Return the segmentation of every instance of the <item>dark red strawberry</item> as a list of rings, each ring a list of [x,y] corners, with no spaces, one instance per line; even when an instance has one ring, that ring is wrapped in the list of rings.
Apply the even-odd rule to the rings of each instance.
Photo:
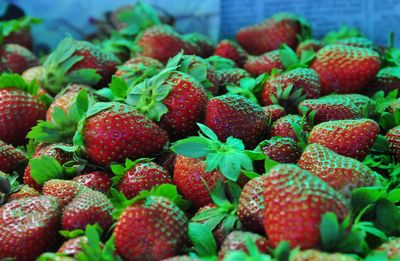
[[[93,171],[91,172],[85,173],[75,177],[72,180],[80,184],[103,193],[107,193],[110,189],[112,185],[112,183],[111,178],[109,174],[103,171]]]
[[[296,49],[296,54],[300,57],[303,51],[314,50],[312,51],[316,52],[323,47],[323,43],[321,41],[313,39],[308,39],[300,43],[299,44]]]
[[[169,151],[166,152],[155,159],[155,162],[161,166],[165,169],[170,173],[173,173],[173,170],[175,165],[176,157],[177,157],[176,153]]]
[[[149,156],[160,152],[167,141],[167,136],[166,131],[162,129],[131,106],[120,103],[97,103],[89,109],[83,122],[82,127],[78,134],[80,138],[74,141],[85,148],[84,150],[89,160],[94,163],[100,165],[105,166],[112,162],[121,162],[128,158],[132,159]]]
[[[365,89],[366,93],[371,94],[371,95],[378,91],[383,90],[386,94],[393,90],[400,89],[400,68],[398,67],[388,67],[380,69],[370,87],[371,88]]]
[[[311,68],[318,72],[321,84],[321,94],[324,95],[329,94],[334,92],[339,93],[360,93],[375,77],[380,67],[380,58],[378,53],[368,48],[363,48],[337,44],[335,45],[329,45],[321,49],[317,52],[316,57],[311,64]]]
[[[386,138],[390,148],[391,152],[393,156],[397,162],[400,162],[400,126],[398,126],[394,128],[390,129],[386,135]]]
[[[215,50],[214,55],[219,56],[233,60],[236,64],[237,66],[242,67],[245,62],[246,62],[247,58],[247,53],[236,43],[230,40],[221,40],[218,44]]]
[[[2,39],[2,44],[16,44],[24,47],[28,49],[28,50],[32,50],[33,44],[33,38],[31,33],[29,29],[25,28],[17,31],[14,31],[12,32]]]
[[[366,119],[362,119],[358,120],[341,120],[324,122],[315,126],[310,133],[309,139],[309,143],[317,143],[342,155],[360,160],[363,160],[373,145],[380,131],[378,124],[372,120]]]
[[[24,47],[16,44],[6,44],[0,47],[0,73],[3,72],[17,73],[20,74],[29,68],[39,65],[39,61],[36,57],[31,51]]]
[[[292,163],[296,164],[299,159],[301,155],[301,149],[298,143],[294,139],[285,137],[275,136],[270,139],[264,141],[259,144],[261,151],[272,160],[281,163]]]
[[[19,150],[15,148],[11,145],[9,145],[4,142],[0,140],[0,171],[2,171],[9,174],[17,169],[19,162],[26,159],[26,156]]]
[[[69,204],[65,206],[61,219],[62,229],[67,230],[84,229],[87,225],[92,224],[98,223],[101,228],[105,230],[109,229],[113,222],[111,214],[114,208],[112,204],[105,194],[85,187],[72,199]]]
[[[61,253],[64,254],[68,256],[76,257],[79,252],[82,252],[82,244],[84,244],[88,243],[88,240],[86,236],[78,236],[80,237],[73,238],[68,240],[63,243],[57,251],[57,253]]]
[[[68,180],[52,179],[46,182],[45,182],[42,188],[42,193],[45,195],[52,196],[58,199],[62,206],[66,206],[67,204],[73,200],[73,199],[79,192],[82,188],[77,182],[72,181]]]
[[[155,59],[148,57],[142,56],[134,57],[128,60],[118,68],[114,75],[119,77],[123,79],[129,83],[135,81],[135,83],[145,79],[147,77],[151,77],[158,73],[163,67],[163,64],[159,61]]]
[[[244,67],[251,75],[256,76],[261,75],[259,74],[265,73],[269,74],[274,68],[279,69],[284,69],[279,52],[279,50],[275,50],[263,54],[259,56],[249,56],[249,57],[244,65]]]
[[[272,50],[278,49],[280,45],[285,43],[293,49],[299,44],[299,35],[305,38],[310,34],[310,27],[304,19],[289,13],[280,13],[274,15],[261,23],[251,26],[243,28],[237,33],[236,38],[242,47],[251,54],[259,55]]]
[[[279,119],[280,118],[286,115],[285,108],[278,104],[272,104],[274,105],[269,105],[264,107],[264,111],[270,123],[272,123]]]
[[[224,141],[231,136],[242,140],[246,147],[252,148],[256,146],[263,138],[266,133],[267,123],[268,120],[264,112],[262,107],[246,98],[238,95],[232,95],[229,94],[221,96],[215,97],[208,102],[206,111],[205,124],[215,132],[220,140]]]
[[[38,256],[44,252],[52,250],[58,244],[58,233],[60,209],[60,204],[55,198],[46,196],[39,196],[35,197],[30,197],[14,200],[4,205],[0,209],[0,258],[10,258],[18,260],[35,260]]]
[[[285,137],[291,138],[296,141],[299,141],[294,128],[293,126],[296,125],[301,126],[303,127],[303,131],[308,132],[312,129],[311,128],[308,122],[300,116],[298,115],[294,115],[290,114],[280,118],[276,121],[273,123],[271,128],[270,133],[272,137],[276,136]]]
[[[349,211],[344,198],[330,186],[315,176],[293,164],[282,164],[272,168],[268,175],[264,179],[264,200],[265,204],[264,215],[264,227],[271,243],[275,247],[282,241],[287,241],[293,247],[310,248],[317,247],[320,243],[320,233],[319,228],[322,217],[322,215],[328,212],[332,212],[336,214],[339,220],[343,220]]]
[[[2,44],[7,44],[11,43],[20,45],[31,50],[33,43],[33,38],[30,30],[32,25],[38,24],[42,21],[39,19],[27,16],[23,16],[16,19],[12,19],[8,20],[5,16],[0,23],[2,28],[1,36],[2,40]],[[9,10],[12,14],[11,8]],[[4,15],[8,12],[6,11]]]
[[[213,42],[206,36],[205,35],[194,32],[189,34],[183,35],[183,39],[187,42],[192,44],[197,47],[200,51],[198,54],[201,57],[206,58],[212,55],[214,55],[213,54],[215,50],[215,46]]]
[[[303,153],[298,163],[298,166],[323,180],[339,192],[349,199],[351,195],[352,190],[359,187],[376,186],[376,174],[365,165],[358,161],[352,158],[343,156],[334,152],[333,151],[318,144],[310,144]]]

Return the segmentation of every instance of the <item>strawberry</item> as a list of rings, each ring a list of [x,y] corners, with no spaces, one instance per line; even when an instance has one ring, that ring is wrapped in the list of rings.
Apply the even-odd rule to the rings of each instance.
[[[372,120],[366,119],[362,119],[358,120],[341,120],[324,122],[315,126],[310,133],[309,140],[309,144],[317,143],[342,155],[360,160],[363,160],[373,145],[380,131],[378,124]]]
[[[40,23],[41,21],[40,19],[27,16],[23,16],[17,19],[3,20],[5,17],[0,21],[0,25],[2,28],[1,36],[2,40],[2,44],[7,44],[11,43],[16,44],[23,46],[28,49],[32,49],[33,42],[32,35],[30,31],[31,26]]]
[[[263,223],[264,202],[263,191],[264,190],[263,183],[263,175],[250,180],[243,188],[242,192],[241,192],[238,206],[238,210],[237,214],[241,223],[247,230],[261,234],[265,234]]]
[[[328,45],[318,51],[315,58],[312,62],[310,67],[318,73],[321,84],[321,94],[324,95],[334,92],[339,93],[360,93],[375,77],[378,72],[380,65],[380,61],[379,54],[370,49],[337,44],[335,45]]]
[[[29,68],[22,73],[22,78],[28,83],[32,82],[35,79],[40,88],[39,89],[38,93],[45,91],[45,89],[43,89],[42,76],[44,75],[45,71],[44,67],[40,65],[41,66],[36,66]]]
[[[358,259],[351,257],[353,256],[343,254],[341,253],[327,253],[319,251],[319,250],[310,249],[308,250],[299,251],[297,254],[295,254],[291,260],[296,261],[355,261]]]
[[[64,254],[68,256],[76,257],[80,251],[81,253],[82,251],[82,244],[84,244],[88,242],[88,240],[86,236],[78,236],[80,237],[73,238],[68,240],[63,243],[57,251],[57,253],[60,253]]]
[[[264,179],[264,200],[265,204],[264,215],[264,227],[271,243],[275,247],[283,240],[287,241],[293,247],[299,246],[304,249],[318,246],[320,242],[320,238],[319,227],[322,215],[328,212],[334,212],[340,220],[343,220],[349,211],[342,196],[326,183],[315,176],[293,164],[281,164],[272,168],[268,175]]]
[[[280,118],[286,115],[285,108],[278,104],[273,104],[264,107],[264,111],[271,124]]]
[[[381,252],[385,252],[389,260],[395,260],[395,259],[400,257],[400,248],[399,250],[400,239],[397,237],[395,237],[377,247],[376,251]]]
[[[177,155],[173,152],[171,151],[167,151],[155,159],[155,163],[159,164],[161,166],[165,169],[170,173],[173,173],[173,171]]]
[[[18,260],[35,260],[41,253],[52,249],[57,245],[58,239],[58,220],[60,213],[60,205],[55,198],[46,196],[39,196],[35,197],[30,197],[14,200],[6,204],[0,208],[0,258],[10,258]]]
[[[241,67],[246,62],[247,58],[247,53],[243,50],[241,46],[240,46],[236,43],[230,40],[221,40],[218,44],[214,52],[214,55],[230,59],[234,61],[238,67]]]
[[[296,141],[298,141],[298,138],[296,134],[295,130],[293,126],[296,125],[302,126],[303,131],[308,132],[312,129],[311,128],[308,122],[304,121],[302,117],[298,115],[289,114],[287,115],[282,117],[277,120],[272,124],[271,128],[270,133],[272,137],[277,136],[291,138]]]
[[[11,145],[9,145],[4,142],[0,140],[0,171],[7,173],[10,173],[16,170],[19,164],[19,162],[26,159],[26,156],[19,150],[15,148]]]
[[[300,42],[296,49],[296,54],[300,57],[303,51],[313,50],[315,52],[316,52],[323,47],[323,43],[321,41],[314,39],[307,39],[306,41]]]
[[[116,251],[126,260],[160,260],[177,255],[185,242],[187,236],[188,220],[183,211],[171,200],[163,196],[150,196],[143,198],[139,198],[131,205],[126,208],[118,219],[114,232]]]
[[[219,70],[216,72],[219,79],[221,88],[222,90],[220,91],[224,92],[226,91],[226,87],[231,84],[238,85],[239,85],[240,80],[247,77],[250,77],[250,74],[245,70],[238,68],[231,68],[227,69],[223,69]]]
[[[370,88],[365,90],[368,94],[373,94],[379,90],[383,90],[386,94],[393,90],[398,89],[399,89],[400,83],[400,68],[398,67],[387,67],[380,69],[377,74],[376,77],[372,83]]]
[[[400,162],[400,126],[398,126],[394,128],[390,129],[386,135],[386,138],[390,148],[392,154],[394,158],[397,162]]]
[[[82,189],[80,185],[76,182],[68,180],[52,179],[46,182],[45,182],[42,188],[42,193],[45,195],[52,196],[58,199],[62,206],[66,206],[67,204],[73,200],[73,199],[79,192]]]
[[[157,164],[151,161],[140,159],[134,162],[127,159],[125,163],[125,167],[121,165],[112,165],[111,167],[116,177],[113,178],[113,182],[117,185],[118,190],[124,194],[127,199],[131,199],[137,196],[141,191],[146,190],[151,190],[152,188],[165,183],[169,183],[172,184],[172,178],[168,172],[164,168]]]
[[[244,65],[244,68],[253,76],[257,76],[263,73],[265,73],[270,74],[274,68],[279,69],[284,69],[284,67],[281,60],[281,57],[278,50],[274,50],[274,51],[267,52],[259,56],[249,56],[249,57]]]
[[[169,67],[150,79],[135,86],[128,95],[127,102],[135,106],[140,111],[151,119],[160,122],[160,126],[167,131],[171,140],[174,140],[185,137],[195,132],[198,127],[194,124],[203,120],[207,98],[207,96],[201,84],[193,77],[182,72],[172,71],[174,68],[173,64],[180,60],[179,55],[171,61],[172,65],[168,65]]]
[[[6,44],[0,47],[0,72],[9,72],[21,74],[22,73],[29,68],[39,65],[38,59],[36,57],[31,51],[24,47],[16,44]]]
[[[35,125],[38,120],[44,119],[46,111],[46,107],[45,103],[35,96],[37,92],[37,85],[33,84],[27,84],[18,74],[2,74],[0,77],[0,122],[2,127],[0,130],[0,139],[6,143],[10,143],[14,145],[22,145],[26,143],[26,139],[25,138],[30,129]]]
[[[103,193],[107,193],[110,189],[112,185],[112,182],[109,174],[103,171],[92,171],[80,175],[73,178],[72,180],[91,189],[99,191]]]
[[[152,155],[161,151],[167,140],[167,136],[166,132],[131,106],[119,103],[95,103],[88,111],[85,118],[82,121],[81,129],[77,131],[75,142],[79,145],[83,147],[86,155],[90,161],[96,164],[104,166],[114,161],[119,163],[127,158],[137,158]]]
[[[212,98],[207,104],[205,120],[205,124],[215,132],[220,140],[225,141],[230,136],[237,138],[242,140],[246,147],[252,148],[256,146],[262,139],[266,133],[267,122],[268,120],[262,108],[248,99],[238,95],[232,95],[229,94]]]
[[[380,50],[379,50],[378,46],[375,45],[374,42],[367,38],[363,37],[347,37],[349,38],[340,39],[334,43],[337,44],[341,44],[349,46],[359,47],[364,48],[368,48],[375,51],[379,53]]]
[[[352,158],[343,156],[333,151],[318,144],[314,143],[309,145],[303,153],[298,163],[298,166],[323,180],[329,185],[349,199],[353,190],[360,187],[372,186],[376,184],[376,174],[366,166],[360,162]]]
[[[157,60],[152,58],[143,56],[135,57],[128,60],[120,66],[119,65],[117,70],[114,75],[119,77],[123,79],[128,83],[135,82],[139,82],[143,78],[147,77],[151,77],[158,73],[163,67],[163,64]]]
[[[189,34],[183,35],[183,39],[187,42],[193,44],[201,51],[197,54],[201,57],[206,58],[214,54],[215,48],[214,43],[206,36],[202,34],[194,32]]]
[[[262,152],[272,160],[281,163],[292,163],[296,164],[300,157],[301,153],[301,149],[298,143],[294,139],[285,137],[275,136],[270,139],[262,141],[259,145]]]
[[[62,229],[67,230],[84,229],[87,225],[92,224],[98,223],[100,227],[104,230],[109,229],[113,222],[111,214],[113,210],[113,206],[109,199],[108,199],[106,195],[100,192],[84,187],[81,191],[77,193],[75,197],[65,206],[61,219]]]
[[[296,48],[299,42],[298,36],[305,38],[310,34],[310,25],[303,19],[290,13],[280,13],[274,15],[266,20],[259,24],[243,28],[237,33],[236,38],[242,47],[251,54],[259,55],[272,50],[278,49],[281,44],[285,43],[292,48]]]
[[[8,197],[8,201],[14,200],[22,198],[39,196],[40,194],[38,191],[31,187],[27,185],[22,185],[22,186],[19,191],[13,193]]]

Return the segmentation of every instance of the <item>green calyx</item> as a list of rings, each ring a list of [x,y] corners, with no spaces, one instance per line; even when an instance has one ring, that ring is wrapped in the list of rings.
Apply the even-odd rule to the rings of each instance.
[[[322,38],[323,43],[327,44],[331,44],[337,42],[338,40],[347,38],[363,36],[361,32],[358,29],[345,26],[341,26],[338,31],[332,31],[325,35],[323,39]]]
[[[211,230],[207,224],[203,224],[195,222],[190,222],[188,228],[188,234],[191,241],[194,249],[197,255],[202,258],[211,259],[216,259],[217,253],[217,245],[214,237]]]
[[[21,189],[22,185],[19,184],[18,179],[19,175],[10,175],[0,171],[0,206],[5,203],[6,203],[7,198],[10,194],[18,191]]]
[[[252,161],[244,147],[243,142],[237,138],[231,137],[228,138],[225,143],[219,141],[217,135],[208,127],[202,124],[198,123],[200,129],[199,136],[193,136],[178,141],[173,144],[171,148],[175,153],[192,158],[205,158],[206,166],[206,172],[217,170],[221,172],[226,178],[233,181],[237,180],[242,169],[243,170],[252,171],[253,169]]]
[[[237,67],[234,61],[230,59],[219,56],[216,56],[214,55],[207,58],[205,59],[217,70],[219,70],[232,69]]]
[[[233,84],[232,83],[227,85],[227,90],[229,94],[234,94],[243,96],[249,99],[255,103],[258,104],[258,100],[256,96],[257,94],[258,96],[260,92],[266,81],[268,81],[268,80],[270,76],[266,74],[262,74],[255,78],[247,77],[240,79],[239,83],[239,87]]]
[[[302,88],[296,89],[298,90],[293,91],[294,85],[292,84],[287,85],[289,86],[283,87],[282,85],[278,85],[276,88],[276,92],[270,95],[270,99],[273,103],[274,104],[279,104],[286,101],[290,101],[291,104],[296,106],[298,104],[302,101],[306,99],[306,95],[302,93],[304,92]]]
[[[281,61],[287,71],[297,68],[307,68],[309,64],[315,57],[315,52],[312,50],[306,50],[301,53],[301,57],[299,58],[295,52],[295,51],[285,44],[282,44],[279,49],[279,53]]]
[[[278,256],[278,255],[273,258],[271,256],[261,252],[256,244],[248,235],[244,239],[244,243],[246,247],[247,251],[248,252],[246,252],[242,250],[234,250],[228,251],[223,260],[226,261],[234,261],[238,260],[249,261],[270,261],[275,260],[282,261],[289,260],[289,255],[286,256],[282,255]]]
[[[373,95],[372,99],[375,103],[373,114],[374,118],[378,122],[379,126],[385,130],[389,130],[394,127],[400,125],[400,110],[398,109],[392,112],[388,112],[389,107],[394,103],[398,101],[399,90],[396,89],[390,92],[385,96],[384,91],[379,91]]]
[[[36,24],[38,24],[42,22],[42,20],[38,18],[34,18],[29,16],[25,16],[20,18],[6,21],[0,21],[0,44],[4,38],[8,36],[12,33],[15,32],[19,32],[24,29],[29,29],[31,25]]]
[[[28,84],[19,74],[3,73],[0,76],[0,88],[16,88],[24,91],[32,95],[37,95],[38,90],[39,88],[36,82],[37,81],[32,81]]]
[[[112,181],[114,185],[118,185],[125,174],[128,171],[138,164],[138,163],[147,162],[151,161],[153,159],[145,158],[141,158],[134,161],[131,160],[127,158],[124,165],[120,164],[111,164],[110,167],[115,176],[111,178]]]

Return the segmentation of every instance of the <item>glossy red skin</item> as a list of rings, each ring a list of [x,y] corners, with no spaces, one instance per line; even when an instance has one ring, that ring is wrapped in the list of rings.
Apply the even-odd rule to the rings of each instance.
[[[19,162],[25,159],[26,159],[26,157],[21,151],[17,150],[11,145],[9,145],[0,140],[0,171],[10,174],[11,172],[15,171],[18,166]]]
[[[161,128],[142,114],[130,106],[119,103],[116,103],[108,108],[103,110],[87,119],[84,124],[82,133],[83,137],[86,155],[91,162],[103,166],[105,166],[112,162],[124,162],[126,158],[134,159],[144,157],[148,157],[161,151],[168,139],[166,131]]]
[[[285,43],[294,50],[298,44],[298,36],[301,32],[301,25],[297,18],[289,17],[280,17],[274,16],[259,24],[243,28],[237,33],[236,38],[240,45],[249,53],[255,55],[260,55],[266,52],[278,49],[281,44]]]
[[[66,241],[65,241],[57,251],[57,253],[61,253],[70,256],[75,257],[78,253],[82,251],[82,244],[87,242],[88,241],[86,236],[78,236],[80,237],[73,238]]]
[[[287,115],[282,117],[273,123],[270,131],[271,137],[278,136],[284,137],[291,138],[296,141],[298,141],[298,139],[296,135],[292,126],[293,123],[297,124],[301,126],[302,124],[302,117],[298,115],[295,115],[289,114]],[[311,129],[310,125],[306,122],[303,126],[303,130],[308,133]]]
[[[284,69],[284,67],[281,61],[280,57],[279,50],[275,50],[263,54],[259,56],[249,56],[249,57],[244,65],[244,69],[250,73],[254,77],[264,73],[270,74],[271,72],[274,68],[279,69]]]
[[[372,95],[378,91],[383,90],[385,94],[389,93],[391,91],[396,89],[400,89],[400,82],[399,73],[398,75],[399,69],[396,67],[385,67],[380,70],[376,76],[370,87],[371,88],[366,89],[366,93],[370,95]]]
[[[93,171],[88,173],[82,174],[73,178],[72,180],[75,181],[80,184],[85,186],[103,193],[107,193],[110,189],[112,185],[112,183],[110,175],[103,171]]]
[[[308,50],[312,50],[315,52],[316,52],[323,47],[323,43],[321,41],[313,39],[310,39],[300,43],[299,44],[296,49],[296,54],[300,57],[302,52]]]
[[[55,147],[55,146],[60,145],[66,145],[66,144],[59,143],[49,144],[40,143],[36,148],[35,152],[32,157],[33,158],[38,158],[42,156],[48,156],[52,157],[58,161],[61,165],[71,160],[72,160],[73,156],[72,153],[66,152],[60,149],[56,148]],[[25,170],[23,180],[24,180],[24,184],[28,185],[34,188],[39,191],[41,191],[42,186],[36,183],[36,181],[31,177],[30,172],[30,166],[28,165]]]
[[[279,119],[280,118],[286,115],[285,108],[278,104],[272,104],[274,105],[269,105],[264,107],[264,111],[270,123],[272,123]]]
[[[194,134],[198,128],[196,122],[203,122],[207,101],[207,96],[202,86],[192,76],[179,72],[172,72],[170,76],[166,80],[164,84],[172,86],[172,89],[162,102],[168,109],[168,112],[161,117],[160,122],[160,126],[167,131],[171,140],[175,140],[189,136],[190,134]]]
[[[39,196],[35,197],[31,197],[14,200],[4,205],[0,209],[0,243],[0,259],[12,257],[19,261],[30,260],[34,260],[44,252],[50,251],[57,246],[59,239],[58,228],[59,230],[59,217],[61,210],[60,205],[55,198],[44,196]]]
[[[228,137],[232,136],[236,138],[241,139],[247,148],[254,148],[264,137],[266,133],[268,120],[262,107],[239,95],[230,95],[226,95],[215,97],[208,101],[206,112],[205,125],[206,125],[213,130],[221,141],[225,141]]]
[[[337,93],[360,93],[375,77],[380,67],[380,61],[379,54],[368,48],[362,48],[344,45],[328,45],[317,52],[316,57],[311,63],[310,68],[316,70],[319,76],[321,84],[321,95],[326,95],[334,92]]]
[[[68,180],[53,179],[44,183],[43,187],[42,188],[42,193],[45,195],[52,196],[58,199],[62,206],[66,206],[69,202],[70,203],[80,190],[81,188],[78,183]]]
[[[229,40],[223,40],[218,43],[218,44],[214,52],[214,55],[226,58],[233,60],[236,64],[237,66],[241,67],[246,62],[247,58],[247,54],[238,44],[233,42]]]
[[[263,176],[255,178],[251,180],[244,186],[240,196],[237,215],[238,215],[240,221],[245,228],[250,231],[261,234],[265,234],[263,222],[264,202],[263,189],[264,191],[263,182]]]
[[[327,212],[332,212],[336,214],[339,220],[343,220],[349,211],[343,197],[331,187],[320,179],[292,164],[281,164],[271,169],[269,173],[264,179],[264,200],[265,204],[264,215],[264,227],[273,247],[275,247],[283,240],[287,241],[291,247],[295,247],[299,246],[303,249],[319,247],[320,241],[320,233],[319,228],[322,215]]]
[[[310,133],[309,140],[309,144],[317,143],[342,155],[360,160],[363,160],[371,148],[380,131],[380,129],[377,123],[368,119],[363,119],[359,120],[344,120],[324,122],[315,126]]]
[[[32,46],[33,38],[31,33],[29,29],[22,29],[18,31],[15,31],[11,33],[3,39],[2,44],[17,44],[22,46],[30,50],[32,50]]]
[[[299,159],[301,155],[301,149],[299,145],[295,140],[291,138],[275,136],[268,140],[262,142],[260,146],[263,153],[271,159],[280,163],[291,163],[296,164]]]
[[[173,203],[169,200],[163,197],[150,196],[144,200],[139,201],[126,208],[118,220],[114,231],[115,237],[115,244],[117,252],[125,260],[162,260],[166,258],[176,256],[180,251],[186,240],[188,228],[188,220],[184,213]]]
[[[205,172],[205,162],[201,159],[188,158],[181,155],[178,155],[176,158],[174,170],[173,181],[180,193],[185,199],[190,200],[195,208],[199,208],[211,203],[211,199],[207,189],[203,182],[203,179],[207,184],[211,192],[215,187],[218,180],[222,180],[221,174],[217,171]]]
[[[0,49],[0,72],[11,72],[20,74],[29,68],[39,65],[39,62],[36,57],[31,51],[24,47],[19,45],[13,44],[5,44]]]
[[[0,139],[6,143],[16,146],[26,144],[26,136],[32,127],[36,125],[38,120],[44,120],[46,112],[46,105],[37,98],[28,93],[18,89],[10,87],[11,88],[0,88],[0,126],[4,126],[0,130]]]
[[[84,188],[73,198],[68,205],[64,208],[61,220],[62,228],[64,230],[69,230],[82,229],[84,230],[87,225],[92,224],[98,223],[101,228],[105,231],[107,231],[113,223],[113,219],[111,215],[113,208],[112,204],[105,194],[88,188]]]
[[[388,131],[387,135],[386,133],[386,138],[390,148],[391,152],[393,156],[397,162],[400,162],[400,126],[398,126]]]
[[[163,184],[167,183],[172,184],[172,178],[168,172],[163,168],[159,165],[153,162],[145,162],[143,163],[138,163],[125,173],[118,185],[118,190],[121,192],[129,199],[133,198],[138,195],[141,191],[146,190],[150,190],[154,187]]]

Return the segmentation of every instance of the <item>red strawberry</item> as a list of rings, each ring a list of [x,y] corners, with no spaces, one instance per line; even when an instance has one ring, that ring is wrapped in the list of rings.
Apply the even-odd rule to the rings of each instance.
[[[294,115],[290,114],[289,115],[283,116],[273,123],[271,128],[270,133],[272,137],[277,136],[292,138],[293,140],[298,141],[298,138],[293,127],[294,125],[298,125],[303,127],[303,131],[308,132],[312,129],[306,120],[303,124],[303,120],[304,121],[302,117],[298,115]]]
[[[376,250],[376,251],[380,252],[384,252],[386,253],[389,260],[395,259],[400,257],[400,250],[399,246],[400,242],[400,238],[396,237],[395,237],[384,243],[379,246]]]
[[[275,50],[263,54],[259,56],[249,56],[249,57],[244,65],[244,67],[251,75],[256,76],[261,75],[259,74],[265,73],[270,74],[274,68],[279,69],[284,69],[279,51],[280,50]]]
[[[112,185],[112,182],[110,177],[106,172],[102,171],[93,171],[74,177],[72,180],[80,184],[103,193],[107,193],[110,189]]]
[[[0,140],[0,171],[4,172],[9,174],[17,169],[19,162],[26,159],[26,156],[20,150],[16,149],[11,145],[9,145],[4,142]]]
[[[31,51],[24,47],[16,44],[6,44],[0,47],[0,72],[11,72],[20,74],[29,68],[36,66],[39,64],[38,60],[34,54]]]
[[[57,251],[57,253],[61,253],[64,254],[68,256],[76,257],[79,252],[82,252],[82,244],[84,244],[88,243],[88,240],[86,236],[78,236],[80,237],[73,238],[68,240],[63,243]]]
[[[154,161],[165,169],[170,173],[173,173],[173,170],[175,165],[176,157],[177,157],[176,153],[175,153],[171,151],[167,151],[154,160]]]
[[[39,196],[35,197],[30,197],[14,200],[4,205],[0,209],[0,258],[12,258],[18,260],[35,260],[41,254],[46,251],[52,250],[57,244],[58,240],[58,231],[60,210],[60,206],[58,202],[55,198],[46,196]]]
[[[373,41],[364,37],[346,37],[348,38],[340,39],[334,43],[337,44],[341,44],[349,46],[359,47],[364,48],[368,48],[372,50],[374,50],[379,53],[379,47],[375,45]]]
[[[259,55],[272,50],[278,49],[281,44],[285,43],[293,49],[299,44],[298,36],[301,35],[304,37],[309,34],[310,27],[303,19],[292,14],[284,13],[280,13],[274,15],[266,20],[259,24],[243,28],[237,33],[236,38],[242,47],[250,53],[255,55]]]
[[[380,131],[378,124],[372,120],[366,119],[362,119],[358,120],[341,120],[324,122],[315,126],[310,133],[309,139],[309,143],[317,143],[342,155],[360,160],[364,159],[374,143]]]
[[[237,66],[241,67],[246,61],[247,57],[247,53],[243,50],[241,46],[240,46],[236,43],[230,40],[221,40],[218,44],[215,50],[214,55],[226,58],[233,60],[236,64]]]
[[[8,201],[14,200],[22,198],[38,196],[41,194],[38,191],[31,187],[27,185],[22,185],[22,186],[19,191],[13,193],[8,197]]]
[[[216,185],[218,180],[222,179],[222,175],[216,170],[209,172],[205,172],[206,165],[205,161],[201,159],[190,158],[179,155],[176,158],[174,170],[173,180],[177,188],[184,198],[191,201],[193,205],[197,208],[204,206],[211,203],[211,198],[207,189],[203,181],[204,180],[208,186],[211,191],[213,190]]]
[[[0,139],[6,143],[10,143],[14,145],[22,145],[26,143],[26,136],[30,129],[34,126],[38,120],[44,119],[46,111],[46,105],[36,96],[36,91],[33,85],[28,85],[18,74],[2,74],[0,77],[0,124],[2,127],[0,130]]]
[[[263,223],[264,201],[263,190],[264,192],[263,181],[263,175],[250,180],[244,187],[240,195],[239,203],[238,208],[238,215],[239,219],[242,224],[247,230],[261,234],[265,234]]]
[[[84,187],[72,200],[69,204],[65,206],[61,219],[62,229],[67,230],[84,229],[87,225],[92,224],[98,223],[100,227],[104,230],[109,229],[113,222],[111,214],[113,210],[113,206],[109,199],[108,199],[106,195],[100,192]]]
[[[386,94],[393,90],[398,89],[399,89],[400,83],[400,68],[398,67],[388,67],[380,69],[371,85],[370,89],[366,89],[367,94],[373,94],[379,90],[383,90]]]
[[[58,199],[62,206],[66,206],[67,204],[73,200],[73,199],[79,192],[82,188],[77,182],[72,181],[68,180],[52,179],[46,182],[45,182],[42,188],[42,193],[45,195],[52,196]]]
[[[119,77],[123,79],[129,83],[129,81],[134,81],[140,78],[145,77],[151,77],[158,73],[163,67],[163,64],[159,61],[155,59],[148,57],[142,56],[134,57],[128,60],[118,68],[114,75]]]
[[[296,254],[293,257],[292,261],[355,261],[358,260],[349,255],[347,255],[340,253],[327,253],[319,251],[319,250],[310,249],[308,250],[300,251]]]
[[[183,36],[183,39],[187,42],[193,44],[201,51],[197,54],[201,57],[206,58],[212,55],[213,55],[214,51],[215,51],[215,47],[212,41],[206,36],[205,35],[194,32],[194,33],[187,34]]]
[[[370,49],[336,44],[337,45],[329,45],[321,49],[317,52],[316,57],[311,64],[311,68],[318,72],[321,84],[321,94],[324,95],[334,92],[339,93],[360,93],[375,77],[378,72],[380,65],[380,61],[379,54]]]
[[[342,196],[326,183],[315,176],[293,164],[282,164],[272,168],[268,175],[264,179],[264,200],[265,204],[264,215],[264,227],[269,239],[274,247],[284,240],[290,243],[292,247],[310,248],[318,246],[320,242],[320,238],[319,227],[322,215],[328,212],[334,212],[337,216],[339,220],[343,220],[349,211]]]
[[[220,140],[224,141],[231,136],[242,140],[246,147],[252,148],[256,146],[262,139],[266,133],[267,122],[268,120],[262,108],[262,107],[243,97],[238,95],[232,95],[229,94],[221,96],[215,97],[208,102],[206,111],[205,124],[215,132]]]
[[[390,129],[386,135],[386,138],[390,148],[391,152],[393,156],[397,162],[400,162],[400,126],[398,126],[394,128]]]
[[[28,28],[23,28],[23,29],[16,31],[14,31],[9,34],[2,39],[2,44],[16,44],[24,47],[30,50],[32,50],[33,40],[32,34]],[[3,20],[2,23],[4,23]]]
[[[177,207],[173,202],[166,198],[158,196],[150,196],[144,199],[139,200],[125,209],[125,210],[119,218],[114,231],[115,237],[115,244],[117,252],[126,260],[160,260],[177,255],[181,249],[186,240],[188,228],[188,220],[184,212]]]
[[[296,54],[300,57],[303,51],[314,50],[312,51],[316,52],[323,47],[323,43],[321,41],[313,39],[309,39],[299,43],[299,44],[296,49]]]
[[[13,14],[14,17],[14,11],[10,5],[9,9],[4,14],[3,19],[1,22],[2,30],[1,34],[2,38],[2,44],[6,44],[10,43],[17,44],[21,45],[29,49],[32,49],[32,45],[33,39],[30,29],[32,25],[40,23],[40,19],[35,18],[27,16],[23,16],[16,19],[15,18],[8,20],[11,17],[6,17],[6,14]]]
[[[94,163],[103,166],[107,165],[111,162],[121,162],[127,158],[132,158],[132,159],[149,156],[154,154],[160,152],[167,141],[167,136],[166,132],[131,106],[119,103],[96,103],[89,109],[83,122],[81,133],[81,140],[77,142],[84,146],[85,152],[89,160]]]
[[[250,77],[250,74],[245,70],[238,68],[232,68],[228,69],[222,69],[217,71],[217,75],[219,79],[221,88],[221,92],[226,92],[226,87],[231,84],[239,86],[239,81],[244,78],[249,77]]]
[[[352,190],[359,187],[373,186],[376,182],[375,176],[376,174],[366,166],[360,162],[352,158],[346,157],[336,153],[329,149],[317,144],[310,144],[303,153],[298,163],[298,166],[316,176],[320,178],[339,192],[343,194],[346,198],[350,198]]]
[[[294,139],[285,137],[275,136],[270,139],[264,141],[259,144],[261,151],[272,160],[276,161],[280,163],[292,163],[296,164],[299,159],[301,155],[301,149],[298,143]]]
[[[278,104],[272,104],[274,105],[269,105],[264,107],[264,111],[267,117],[271,123],[286,115],[285,108]]]

